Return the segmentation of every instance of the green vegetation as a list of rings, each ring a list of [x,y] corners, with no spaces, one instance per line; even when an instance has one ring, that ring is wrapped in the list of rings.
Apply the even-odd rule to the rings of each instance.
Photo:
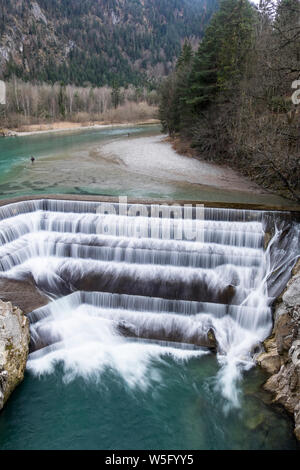
[[[300,201],[300,180],[299,163],[300,141],[300,113],[296,105],[292,103],[292,82],[300,78],[300,7],[299,0],[280,0],[276,6],[269,0],[262,1],[260,7],[256,7],[247,0],[222,0],[207,29],[197,51],[193,53],[190,45],[186,42],[178,59],[176,69],[162,84],[160,96],[160,117],[164,130],[171,135],[178,134],[195,148],[201,157],[236,167],[262,185]]]
[[[59,82],[81,86],[88,84],[96,86],[112,85],[116,82],[121,86],[132,84],[136,86],[153,83],[160,77],[170,72],[179,53],[183,39],[188,37],[197,42],[202,36],[203,30],[217,4],[217,0],[121,0],[46,0],[9,2],[5,0],[0,0],[0,72],[0,78],[8,79],[14,75],[27,81],[54,83]]]

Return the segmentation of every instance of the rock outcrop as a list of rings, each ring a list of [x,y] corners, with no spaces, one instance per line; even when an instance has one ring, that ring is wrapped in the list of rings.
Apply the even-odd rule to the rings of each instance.
[[[10,395],[18,384],[23,380],[29,349],[29,342],[30,338],[29,327],[29,321],[19,308],[13,307],[10,302],[6,303],[0,300],[0,411]]]
[[[300,259],[294,269],[290,280],[285,290],[277,302],[275,310],[274,325],[272,336],[264,342],[266,352],[259,355],[257,359],[258,364],[270,374],[271,376],[264,385],[264,389],[274,394],[273,403],[279,403],[285,407],[288,412],[294,415],[295,423],[295,434],[298,440],[300,440]]]

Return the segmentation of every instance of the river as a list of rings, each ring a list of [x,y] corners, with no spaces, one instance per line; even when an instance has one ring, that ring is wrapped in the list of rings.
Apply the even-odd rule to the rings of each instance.
[[[260,212],[208,209],[205,219],[204,237],[201,242],[175,241],[174,219],[157,219],[158,235],[149,234],[147,219],[136,219],[144,238],[129,235],[130,222],[119,215],[103,216],[103,227],[110,227],[116,217],[120,225],[116,237],[95,225],[99,218],[92,203],[36,202],[32,205],[15,205],[1,213],[0,230],[3,242],[0,250],[2,275],[14,279],[33,278],[40,289],[59,299],[30,315],[32,338],[31,352],[24,381],[13,394],[0,416],[0,449],[297,449],[292,421],[285,411],[270,404],[271,397],[261,389],[266,375],[252,364],[251,347],[263,339],[271,329],[271,315],[265,278],[268,262],[263,250],[263,226]],[[6,198],[21,195],[51,193],[123,195],[134,197],[240,202],[284,204],[285,200],[259,191],[232,172],[176,155],[162,139],[158,128],[142,126],[34,136],[1,140],[1,197]],[[214,328],[220,348],[218,356],[201,346],[202,335],[210,326]],[[163,226],[174,225],[171,238],[164,235]],[[234,285],[234,296],[229,299],[227,285]],[[78,290],[86,292],[79,303],[76,294]],[[36,157],[35,164],[29,161],[31,154]],[[124,328],[130,337],[123,338]]]
[[[38,194],[88,194],[152,198],[163,198],[171,200],[186,200],[232,202],[274,205],[291,205],[290,201],[262,190],[233,171],[191,158],[178,155],[164,139],[160,132],[160,126],[153,125],[126,127],[109,127],[102,129],[91,129],[69,132],[64,132],[0,139],[0,198]],[[36,157],[33,165],[30,160],[31,156]]]

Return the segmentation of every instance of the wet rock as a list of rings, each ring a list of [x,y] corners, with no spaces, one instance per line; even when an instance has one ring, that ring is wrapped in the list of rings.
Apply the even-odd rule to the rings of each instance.
[[[13,307],[10,302],[6,303],[0,300],[0,411],[17,385],[23,380],[29,348],[30,333],[29,332],[29,321],[19,308]]]
[[[208,330],[207,337],[208,342],[207,347],[210,349],[216,351],[217,349],[217,342],[214,330],[211,328]]]
[[[232,301],[236,292],[236,290],[235,286],[231,285],[228,285],[219,295],[219,302],[226,304],[230,304]]]
[[[260,354],[259,358],[257,361],[260,366],[268,373],[272,375],[277,373],[280,369],[281,365],[281,360],[279,355],[278,354],[276,349],[273,349],[273,350]]]
[[[295,424],[296,422],[295,430],[295,434],[298,440],[300,441],[300,401],[299,401],[295,408],[294,412],[295,416]]]
[[[117,331],[122,335],[126,337],[138,338],[146,340],[170,342],[190,344],[199,347],[205,347],[213,351],[217,351],[217,342],[213,328],[210,328],[206,331],[200,331],[197,335],[187,336],[181,333],[183,332],[175,329],[171,330],[165,329],[163,327],[159,328],[152,328],[148,325],[144,326],[137,326],[124,320],[121,320],[115,324]]]
[[[137,329],[134,325],[129,323],[124,320],[122,320],[115,324],[117,332],[123,336],[128,337],[138,337],[138,333]]]
[[[279,356],[287,355],[292,345],[293,341],[297,335],[297,324],[292,321],[290,314],[290,312],[286,312],[277,317],[275,323],[275,338],[276,346]]]
[[[293,275],[288,284],[276,307],[274,325],[272,336],[264,342],[265,351],[257,357],[257,363],[271,375],[263,387],[273,394],[273,402],[282,404],[289,413],[293,414],[295,421],[295,435],[300,441],[300,262],[299,260],[293,271]]]
[[[75,272],[70,272],[67,267],[63,267],[59,273],[60,282],[64,281],[66,285],[72,285],[74,290],[87,291],[92,291],[111,292],[119,294],[138,295],[143,291],[143,296],[169,299],[174,300],[178,299],[183,300],[203,302],[210,302],[228,304],[234,304],[234,297],[236,293],[236,287],[232,285],[227,285],[223,288],[217,290],[210,285],[210,279],[204,276],[201,280],[197,279],[193,279],[188,282],[183,279],[163,279],[151,277],[151,282],[138,276],[133,277],[124,270],[116,276],[114,272],[108,270],[97,273],[91,271],[79,275]],[[61,293],[62,286],[60,283],[59,292]],[[72,292],[68,291],[65,295]]]
[[[264,420],[265,417],[264,417],[263,413],[257,413],[257,412],[251,416],[248,417],[245,422],[247,428],[253,431],[257,429],[263,424]]]
[[[283,293],[282,299],[285,304],[290,307],[294,307],[299,306],[300,298],[299,300],[300,294],[300,271],[298,271],[298,265],[300,265],[300,261],[299,261],[296,266],[295,270],[293,271],[297,273],[292,277],[288,285],[288,289]]]
[[[40,292],[38,290],[32,282],[26,281],[19,281],[8,279],[2,278],[0,281],[0,296],[3,302],[12,302],[16,306],[17,306],[26,314],[32,311],[45,305],[49,302],[48,298]]]
[[[264,236],[264,249],[266,250],[272,237],[271,233],[267,232],[266,232]]]

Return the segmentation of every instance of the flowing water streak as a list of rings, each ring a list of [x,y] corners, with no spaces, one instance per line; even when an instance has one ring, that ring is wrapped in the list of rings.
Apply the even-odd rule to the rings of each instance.
[[[237,384],[242,371],[253,366],[253,348],[269,334],[272,325],[271,302],[284,286],[299,249],[299,228],[289,220],[286,224],[284,214],[224,209],[204,209],[204,219],[197,219],[195,209],[185,213],[181,206],[172,207],[172,213],[167,208],[155,206],[150,218],[147,206],[131,205],[129,218],[126,204],[105,204],[99,212],[99,203],[72,201],[38,200],[7,205],[0,209],[0,268],[4,277],[15,279],[32,279],[38,288],[57,300],[31,314],[32,351],[28,365],[29,369],[39,374],[52,371],[56,363],[63,361],[66,381],[78,374],[88,377],[110,368],[117,370],[131,384],[145,385],[147,380],[156,379],[152,362],[170,355],[176,360],[199,357],[215,347],[216,337],[220,369],[216,381],[216,387],[231,405],[238,406],[239,400]],[[268,249],[264,251],[264,235],[266,231],[274,233]]]

